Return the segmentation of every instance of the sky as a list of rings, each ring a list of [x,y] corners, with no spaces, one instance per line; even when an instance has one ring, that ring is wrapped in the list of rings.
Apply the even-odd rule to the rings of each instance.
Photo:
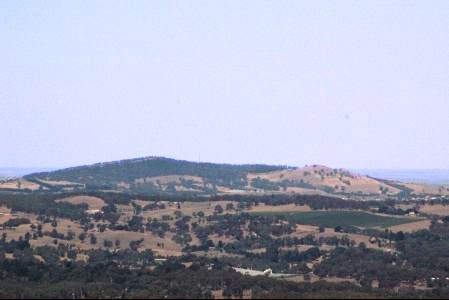
[[[1,0],[0,6],[0,167],[65,167],[145,156],[162,156],[195,161],[238,163],[264,163],[297,166],[316,164],[347,168],[404,169],[449,169],[449,1],[108,1],[29,1]]]

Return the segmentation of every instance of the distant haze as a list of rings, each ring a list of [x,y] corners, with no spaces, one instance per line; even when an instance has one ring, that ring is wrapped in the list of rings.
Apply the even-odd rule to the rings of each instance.
[[[63,167],[152,155],[193,161],[278,164],[298,166],[320,164],[335,168],[406,169],[449,169],[449,1],[108,1],[26,1],[4,0],[0,3],[0,124],[1,133],[0,167]]]
[[[55,168],[0,168],[0,177],[18,177],[29,174],[39,172],[43,172],[55,170]]]
[[[358,170],[351,170],[351,171],[359,174],[381,179],[394,180],[405,182],[427,183],[432,184],[449,184],[449,170],[407,170],[375,169],[360,169]]]

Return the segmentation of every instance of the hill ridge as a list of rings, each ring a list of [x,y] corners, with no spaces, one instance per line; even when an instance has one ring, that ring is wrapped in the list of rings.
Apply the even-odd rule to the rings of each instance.
[[[48,189],[75,189],[128,191],[151,194],[190,193],[207,195],[226,194],[242,194],[285,193],[289,194],[364,195],[379,196],[398,195],[405,196],[417,190],[424,191],[421,186],[407,186],[407,184],[365,176],[342,168],[331,168],[321,164],[306,165],[302,167],[296,167],[281,165],[255,164],[240,164],[201,162],[195,162],[158,156],[148,156],[138,158],[126,159],[73,167],[47,172],[34,173],[24,176],[24,179]]]

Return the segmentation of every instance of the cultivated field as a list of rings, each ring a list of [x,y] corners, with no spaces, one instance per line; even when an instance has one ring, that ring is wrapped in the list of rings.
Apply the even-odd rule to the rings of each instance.
[[[283,214],[292,216],[299,224],[301,224],[328,227],[332,228],[338,226],[354,226],[364,228],[376,228],[374,227],[386,228],[402,224],[416,222],[423,219],[391,216],[383,216],[361,211],[342,211],[321,211],[299,212],[291,212],[287,211],[281,212],[257,212],[258,215],[267,216],[275,214]]]

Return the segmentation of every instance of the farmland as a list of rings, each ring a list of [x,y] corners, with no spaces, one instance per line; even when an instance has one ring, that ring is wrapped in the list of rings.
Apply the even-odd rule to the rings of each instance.
[[[300,224],[319,226],[332,228],[338,226],[342,226],[346,227],[351,226],[366,228],[373,228],[377,227],[386,228],[393,226],[420,221],[422,219],[379,215],[361,211],[355,211],[337,210],[335,211],[322,211],[300,212],[257,212],[252,214],[263,216],[277,215],[284,214],[293,217],[296,222]]]

